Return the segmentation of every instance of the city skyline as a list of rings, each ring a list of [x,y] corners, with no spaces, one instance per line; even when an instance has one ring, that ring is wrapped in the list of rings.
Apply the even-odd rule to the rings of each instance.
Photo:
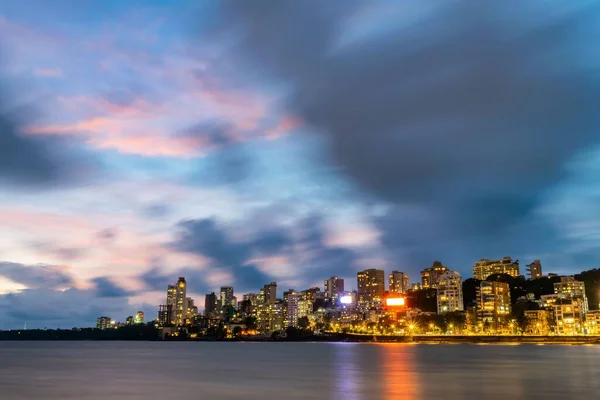
[[[190,296],[201,309],[207,294],[229,285],[238,293],[247,293],[275,281],[280,289],[320,286],[331,276],[344,278],[349,290],[358,271],[382,269],[386,286],[391,271],[406,272],[414,284],[434,260],[466,277],[480,258],[520,260],[521,274],[538,259],[546,272],[568,275],[600,267],[598,196],[600,159],[599,115],[591,105],[600,104],[596,48],[598,4],[555,0],[540,5],[514,0],[474,8],[471,1],[435,2],[408,1],[402,6],[394,2],[281,0],[274,6],[267,1],[153,0],[85,2],[0,0],[0,305],[0,328],[77,326],[107,315],[122,319],[139,310],[154,317],[156,305],[164,303],[165,282],[181,276],[187,279],[187,293],[174,296],[182,308]],[[446,271],[431,272],[435,280]]]

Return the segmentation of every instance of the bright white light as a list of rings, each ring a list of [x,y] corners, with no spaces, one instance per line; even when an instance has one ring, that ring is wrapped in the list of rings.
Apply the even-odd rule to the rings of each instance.
[[[340,302],[343,304],[351,304],[352,302],[352,296],[348,295],[345,295],[340,297]]]
[[[387,298],[386,301],[386,305],[389,306],[404,306],[405,304],[405,298],[401,297],[397,298]]]

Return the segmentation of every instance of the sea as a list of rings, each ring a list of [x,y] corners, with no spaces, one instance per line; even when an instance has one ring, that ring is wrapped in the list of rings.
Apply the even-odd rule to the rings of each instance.
[[[231,342],[56,342],[0,342],[0,399],[87,399],[91,400],[172,399],[258,399],[262,400],[323,399],[357,400],[446,399],[600,399],[600,346],[582,345],[439,345],[352,343],[307,343],[277,342],[255,343]]]

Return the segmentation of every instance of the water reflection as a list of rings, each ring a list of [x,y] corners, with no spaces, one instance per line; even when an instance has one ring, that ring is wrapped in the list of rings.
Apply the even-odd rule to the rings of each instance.
[[[359,344],[341,343],[334,344],[334,373],[335,389],[334,398],[338,400],[360,400],[359,393],[360,378],[359,374],[359,370],[361,363],[358,357],[358,348]]]
[[[382,366],[381,370],[382,374],[381,378],[384,384],[383,393],[384,400],[412,400],[420,398],[420,383],[419,374],[415,372],[416,365],[415,346],[402,344],[379,344],[377,346],[382,354]]]

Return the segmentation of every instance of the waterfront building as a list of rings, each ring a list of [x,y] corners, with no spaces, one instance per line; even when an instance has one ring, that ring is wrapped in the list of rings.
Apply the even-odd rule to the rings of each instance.
[[[410,278],[408,274],[403,272],[397,271],[392,271],[389,277],[389,292],[392,294],[405,294],[410,288]]]
[[[450,270],[439,261],[434,261],[431,267],[423,269],[421,272],[421,285],[422,289],[437,288],[437,284],[440,276],[449,271]]]
[[[144,312],[142,311],[137,311],[134,318],[134,323],[137,324],[143,324],[144,322]]]
[[[263,292],[264,298],[264,302],[267,304],[275,304],[277,300],[277,284],[276,282],[272,282],[268,284],[263,285],[265,286],[264,287],[261,291]]]
[[[308,300],[303,300],[301,295],[298,301],[298,318],[307,317],[308,317],[313,314],[313,307],[314,303],[312,301]]]
[[[159,325],[163,327],[172,325],[172,321],[174,320],[173,313],[174,315],[174,305],[170,304],[165,304],[163,305],[159,305],[158,316],[157,321]]]
[[[581,300],[581,305],[583,308],[584,315],[589,309],[588,305],[588,301],[585,290],[585,283],[581,281],[577,281],[573,276],[564,276],[560,278],[560,282],[554,283],[554,294],[562,295],[567,298],[576,298]]]
[[[99,329],[103,330],[111,328],[113,324],[113,322],[111,318],[106,316],[102,316],[97,318],[97,321],[96,328]]]
[[[179,277],[176,285],[175,320],[175,325],[184,325],[187,313],[187,299],[186,295],[187,285],[186,281],[184,277]]]
[[[508,283],[492,281],[482,281],[476,291],[477,311],[477,322],[483,324],[489,324],[495,330],[499,329],[511,311],[511,302],[509,286]]]
[[[297,327],[298,323],[299,313],[299,302],[301,295],[293,289],[291,289],[284,293],[284,314],[285,318],[284,325],[287,327]]]
[[[208,316],[214,314],[217,310],[217,297],[214,291],[209,294],[205,294],[205,305],[204,314]]]
[[[324,281],[324,294],[326,299],[331,301],[334,305],[340,297],[340,294],[344,292],[344,280],[345,279],[333,276]]]
[[[133,325],[134,323],[134,317],[132,316],[128,316],[126,319],[126,320],[125,324],[128,325]]]
[[[545,309],[552,309],[553,306],[558,299],[563,299],[567,297],[563,294],[550,294],[548,295],[541,295],[540,298],[541,307]]]
[[[583,333],[584,319],[585,314],[583,310],[583,302],[581,298],[559,298],[553,305],[555,324],[555,332],[559,334],[571,335]]]
[[[187,304],[186,309],[185,324],[192,324],[195,319],[198,315],[198,308],[195,304],[195,303],[193,299],[188,297],[186,300]]]
[[[550,332],[550,323],[553,318],[553,312],[545,309],[538,310],[525,310],[524,315],[526,322],[525,333],[533,335],[548,335]]]
[[[587,334],[592,335],[600,335],[600,310],[592,310],[585,315],[586,319],[585,325]]]
[[[385,274],[383,270],[373,269],[367,269],[357,273],[358,300],[360,303],[367,302],[379,301],[383,300],[385,289]]]
[[[176,285],[169,284],[167,290],[166,306],[171,306],[171,311],[170,316],[171,320],[168,323],[168,325],[172,325],[176,324],[175,309],[176,311],[177,304],[176,306],[177,296],[177,290]]]
[[[312,302],[313,304],[319,297],[320,299],[323,295],[318,287],[314,287],[307,289],[303,290],[299,293],[301,293],[302,300],[307,300]]]
[[[542,277],[542,265],[540,260],[534,260],[532,263],[527,265],[527,271],[530,279],[538,279]]]
[[[224,286],[220,288],[219,307],[220,309],[224,309],[228,306],[232,306],[233,305],[234,297],[234,291],[233,287],[228,286]]]
[[[460,273],[456,271],[448,271],[440,276],[437,283],[437,314],[443,314],[449,312],[460,311],[464,311],[462,288],[462,281]]]
[[[490,275],[497,274],[506,274],[515,277],[520,276],[519,265],[518,260],[513,261],[511,257],[504,257],[501,259],[496,260],[482,259],[477,262],[473,268],[473,278],[480,280],[486,280]]]

